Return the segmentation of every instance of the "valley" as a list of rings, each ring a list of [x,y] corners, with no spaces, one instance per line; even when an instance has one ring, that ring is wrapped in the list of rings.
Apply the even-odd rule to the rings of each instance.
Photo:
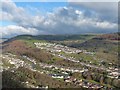
[[[19,87],[30,88],[81,88],[81,90],[86,89],[102,89],[100,90],[112,89],[119,90],[119,85],[120,81],[119,77],[120,75],[119,70],[118,55],[118,47],[119,39],[115,37],[117,35],[116,34],[111,35],[110,33],[110,38],[104,37],[101,35],[84,35],[52,36],[19,36],[15,37],[9,40],[4,42],[2,45],[2,53],[0,56],[2,59],[2,63],[1,61],[2,68],[0,71],[3,75],[3,87],[5,88],[16,87],[21,88]],[[14,84],[17,84],[17,85],[14,86]],[[16,83],[16,81],[20,81],[18,82]],[[5,84],[8,83],[7,85]]]

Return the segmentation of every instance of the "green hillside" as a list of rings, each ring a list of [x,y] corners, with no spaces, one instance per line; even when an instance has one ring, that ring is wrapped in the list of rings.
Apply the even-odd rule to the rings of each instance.
[[[105,88],[110,89],[115,88],[116,90],[120,88],[118,84],[120,81],[118,74],[112,75],[110,74],[113,73],[117,73],[118,65],[118,47],[119,39],[117,35],[118,34],[107,34],[103,35],[41,35],[37,36],[27,35],[23,35],[17,36],[6,41],[2,44],[2,51],[3,51],[1,56],[3,64],[3,87],[6,88],[10,87],[11,88],[22,88],[20,87],[27,88],[34,88],[32,87],[39,88],[43,87],[56,88],[79,88],[83,90],[84,89],[93,87],[96,88],[98,87],[104,90]],[[79,51],[80,49],[80,52],[76,52]]]

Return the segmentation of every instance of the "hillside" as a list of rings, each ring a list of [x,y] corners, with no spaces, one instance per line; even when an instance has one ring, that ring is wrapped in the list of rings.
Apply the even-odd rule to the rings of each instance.
[[[40,35],[36,36],[28,35],[21,35],[11,38],[6,41],[7,42],[14,40],[29,40],[33,39],[37,40],[41,40],[54,41],[58,41],[71,40],[86,40],[90,38],[92,38],[97,35],[94,35],[90,34],[92,35],[86,34],[84,35]]]
[[[97,37],[93,39],[107,40],[120,40],[120,33],[114,33],[112,34],[106,34],[100,35]]]
[[[113,33],[115,34],[109,34],[97,35],[96,37],[92,37],[94,38],[81,42],[73,43],[69,42],[71,43],[68,42],[66,45],[65,41],[63,42],[62,43],[62,44],[72,47],[80,49],[84,49],[90,51],[96,52],[96,55],[99,57],[104,59],[105,61],[105,59],[110,62],[114,62],[114,64],[118,64],[119,63],[118,60],[118,52],[119,48],[118,46],[120,42],[119,43],[120,37],[120,35],[117,33]]]
[[[50,60],[52,57],[53,56],[47,53],[42,50],[40,50],[29,45],[27,45],[27,43],[21,40],[15,40],[8,43],[2,45],[4,45],[3,48],[3,53],[6,52],[12,53],[17,55],[20,56],[26,55],[27,56],[31,58],[34,58],[42,62],[45,62],[45,60]],[[36,53],[33,53],[34,52]]]
[[[118,45],[119,39],[116,38],[116,34],[108,34],[107,36],[105,35],[50,35],[44,35],[40,36],[22,35],[15,37],[6,41],[2,44],[2,48],[3,52],[1,56],[2,60],[3,71],[3,87],[6,88],[10,87],[19,88],[23,87],[26,88],[80,88],[81,90],[86,89],[102,89],[106,88],[110,89],[115,88],[116,90],[120,88],[118,84],[119,84],[120,80],[117,78],[119,78],[118,67],[117,68],[118,62],[118,54],[117,56]]]

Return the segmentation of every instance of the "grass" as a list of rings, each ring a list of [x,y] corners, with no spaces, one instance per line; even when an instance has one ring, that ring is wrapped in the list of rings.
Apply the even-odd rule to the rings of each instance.
[[[57,40],[51,41],[53,42],[65,45],[70,46],[74,45],[72,44],[77,44],[84,43],[84,42],[89,40],[97,36],[95,35],[78,35],[76,39],[76,37],[71,38],[73,37],[70,38],[58,41]],[[74,34],[73,36],[75,36]],[[71,34],[71,36],[72,36],[72,35]]]
[[[35,47],[34,43],[37,42],[37,43],[41,43],[42,42],[43,43],[47,41],[42,40],[38,40],[32,39],[30,40],[24,40],[24,42],[28,45],[32,47]]]
[[[118,56],[116,55],[107,53],[97,52],[96,55],[97,57],[103,59],[105,62],[110,63],[117,64],[118,60]]]
[[[4,59],[2,59],[3,67],[7,67],[5,68],[9,67],[11,67],[9,68],[16,66],[14,64],[10,64],[9,62]]]
[[[71,54],[61,53],[67,57],[73,57],[78,60],[80,60],[82,62],[90,63],[88,62],[90,62],[97,65],[99,64],[99,62],[95,55],[91,56],[93,55],[83,54],[85,53],[75,54]],[[94,59],[95,56],[96,59]],[[81,59],[82,59],[83,60],[81,60]]]

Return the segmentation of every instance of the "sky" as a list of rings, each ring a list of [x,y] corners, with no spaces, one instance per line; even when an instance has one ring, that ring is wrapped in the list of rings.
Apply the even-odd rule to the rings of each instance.
[[[13,2],[10,0],[4,1],[6,0],[2,0],[1,4],[0,15],[0,32],[2,35],[2,37],[10,38],[19,35],[27,34],[34,35],[46,35],[50,34],[54,35],[61,34],[76,34],[95,33],[110,33],[117,32],[118,30],[118,3],[116,2],[73,2],[69,1],[59,2],[48,2],[45,0],[45,2]]]

